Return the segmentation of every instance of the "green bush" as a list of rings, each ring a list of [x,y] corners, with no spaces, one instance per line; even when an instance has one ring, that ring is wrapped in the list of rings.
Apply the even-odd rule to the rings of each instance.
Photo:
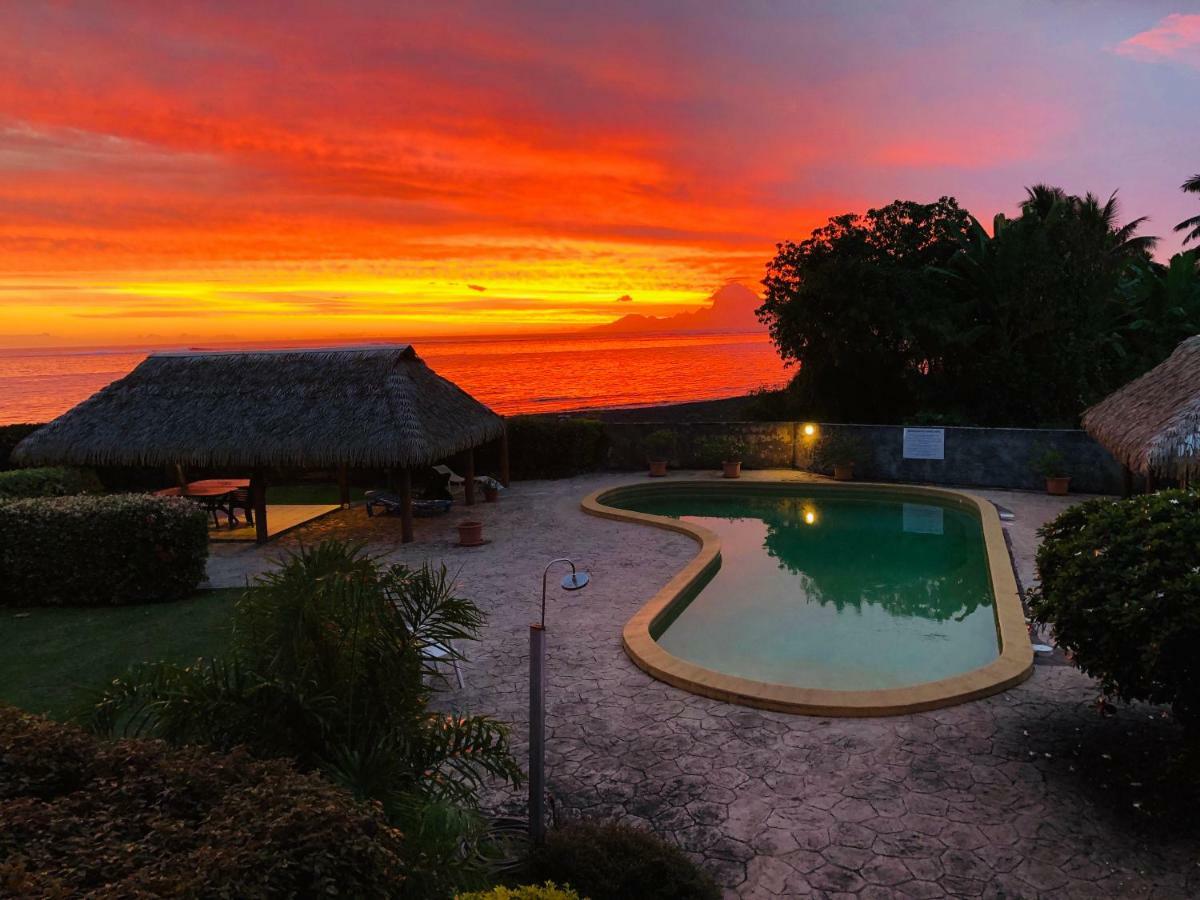
[[[188,665],[144,664],[111,681],[81,716],[92,731],[109,736],[161,737],[174,744],[196,744],[224,751],[241,745],[260,757],[288,757],[303,770],[316,770],[360,798],[379,801],[389,822],[405,832],[406,897],[442,897],[483,884],[481,868],[487,837],[478,806],[480,789],[489,781],[521,782],[521,771],[509,750],[507,727],[490,717],[432,709],[434,691],[448,669],[431,658],[429,647],[449,648],[454,659],[462,659],[463,643],[476,638],[485,616],[474,603],[458,596],[445,567],[386,565],[356,546],[329,540],[281,559],[278,568],[259,577],[236,606],[232,645],[226,653]]]
[[[559,478],[597,470],[604,464],[608,448],[608,441],[604,425],[601,421],[587,418],[556,418],[541,416],[519,416],[508,420],[510,472],[515,479]]]
[[[714,881],[679,850],[646,830],[616,823],[581,821],[548,832],[544,845],[535,852],[531,861],[535,877],[570,885],[584,897],[594,900],[716,900],[722,895]]]
[[[677,440],[675,432],[669,429],[663,428],[651,432],[644,438],[643,443],[648,460],[655,461],[670,460],[677,448]]]
[[[560,888],[552,882],[547,882],[542,885],[525,885],[513,888],[499,886],[486,891],[474,892],[456,895],[455,900],[580,900],[579,895],[568,887]]]
[[[243,750],[223,755],[192,747],[173,749],[157,741],[99,742],[78,729],[0,705],[0,892],[3,896],[214,897],[316,896],[393,897],[403,881],[402,832],[389,826],[377,804],[362,803],[317,776],[298,772],[289,762],[256,760]]]
[[[1200,523],[1200,492],[1172,490],[1120,500],[1095,500],[1072,507],[1038,531],[1043,540],[1036,557],[1041,586],[1029,598],[1035,619],[1052,624],[1058,644],[1072,652],[1081,671],[1099,679],[1106,694],[1122,699],[1172,704],[1180,721],[1192,727],[1200,725]]]
[[[33,498],[0,502],[0,606],[99,606],[179,599],[193,592],[204,576],[208,549],[206,516],[203,510],[186,499],[130,494],[122,495]]]
[[[747,442],[742,436],[734,434],[724,434],[709,437],[701,441],[697,448],[699,455],[705,464],[719,467],[725,462],[738,462],[743,461],[748,448]]]
[[[12,467],[11,452],[19,442],[42,426],[41,424],[23,423],[21,424],[0,425],[0,471],[6,470]]]
[[[103,486],[93,470],[64,467],[45,467],[0,471],[0,499],[36,497],[64,496],[85,493],[99,493],[103,491]]]

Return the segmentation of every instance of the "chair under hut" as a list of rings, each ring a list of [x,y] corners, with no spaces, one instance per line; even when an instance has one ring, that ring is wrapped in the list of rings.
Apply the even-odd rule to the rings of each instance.
[[[1082,426],[1091,436],[1108,449],[1125,468],[1127,494],[1130,490],[1134,472],[1144,476],[1149,490],[1161,483],[1173,482],[1185,486],[1194,482],[1200,470],[1200,334],[1182,342],[1167,360],[1086,410],[1082,418]]]
[[[23,464],[52,465],[167,467],[249,471],[256,537],[261,544],[269,537],[266,501],[267,471],[278,468],[338,471],[343,503],[349,503],[348,472],[354,469],[389,470],[398,476],[397,492],[404,500],[402,540],[412,541],[412,470],[461,454],[468,504],[474,499],[474,448],[498,440],[501,481],[508,482],[505,419],[427,366],[410,345],[372,345],[313,349],[154,353],[128,374],[25,438],[14,451],[13,458]]]

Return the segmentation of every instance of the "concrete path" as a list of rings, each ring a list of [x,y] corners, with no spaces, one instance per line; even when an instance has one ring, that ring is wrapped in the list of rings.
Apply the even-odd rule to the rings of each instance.
[[[769,713],[697,697],[654,680],[633,666],[619,646],[622,624],[696,552],[691,539],[653,529],[585,516],[577,507],[584,494],[638,477],[627,473],[515,484],[499,503],[473,508],[491,542],[474,550],[454,547],[454,524],[462,515],[417,521],[417,543],[401,547],[396,519],[367,520],[361,508],[333,514],[284,538],[265,554],[257,548],[214,547],[209,576],[214,586],[237,585],[265,568],[278,549],[331,536],[366,540],[373,549],[403,562],[443,561],[491,619],[465,670],[466,690],[448,693],[448,703],[512,722],[517,753],[525,753],[528,624],[535,616],[543,565],[556,556],[570,555],[593,573],[592,585],[581,593],[552,592],[549,611],[549,781],[559,816],[600,815],[644,824],[673,840],[714,873],[731,896],[996,897],[1200,896],[1200,844],[1194,836],[1166,839],[1140,833],[1133,814],[1105,803],[1104,789],[1075,771],[1074,755],[1081,743],[1099,746],[1139,729],[1167,727],[1148,720],[1157,711],[1138,706],[1104,719],[1095,711],[1095,684],[1068,665],[1039,664],[1028,682],[996,697],[930,713],[878,719],[830,719]],[[1032,582],[1037,527],[1078,497],[1062,499],[1020,492],[976,491],[1017,514],[1006,527],[1018,573],[1026,586]],[[752,473],[803,480],[798,472]],[[521,798],[498,797],[496,802],[517,807]]]

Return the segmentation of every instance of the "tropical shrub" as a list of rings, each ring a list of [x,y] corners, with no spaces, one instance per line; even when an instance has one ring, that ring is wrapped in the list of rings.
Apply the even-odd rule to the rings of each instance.
[[[589,900],[716,900],[722,895],[714,881],[677,848],[645,830],[626,825],[583,820],[549,831],[543,846],[534,853],[531,862],[535,877],[569,885]]]
[[[717,466],[725,462],[739,462],[743,460],[747,450],[747,441],[739,435],[729,434],[711,436],[701,441],[697,449],[705,463]]]
[[[129,494],[24,499],[0,502],[0,605],[98,606],[181,599],[194,591],[204,576],[208,547],[206,516],[202,509],[185,499]]]
[[[96,733],[162,737],[173,744],[201,744],[222,750],[243,745],[258,757],[291,757],[302,770],[320,772],[359,798],[379,802],[389,822],[405,831],[406,891],[415,896],[444,896],[461,887],[473,887],[475,850],[485,833],[477,808],[479,787],[490,777],[517,784],[522,775],[508,748],[508,728],[489,717],[434,712],[429,705],[441,674],[428,653],[434,644],[459,657],[461,642],[474,639],[485,618],[473,602],[456,596],[444,568],[386,566],[356,546],[330,541],[293,553],[257,582],[236,605],[233,646],[228,654],[183,667],[162,663],[136,667],[103,690],[80,718]]]
[[[1046,478],[1061,478],[1069,475],[1066,459],[1063,453],[1057,448],[1049,447],[1040,451],[1031,462],[1031,466],[1036,473]]]
[[[608,441],[603,422],[588,418],[536,416],[518,416],[509,419],[507,424],[509,445],[510,471],[513,478],[521,479],[566,477],[599,469],[604,463],[608,448]]]
[[[1200,580],[1200,492],[1171,490],[1120,500],[1095,500],[1070,508],[1038,532],[1043,539],[1036,558],[1041,586],[1031,593],[1030,605],[1036,620],[1052,624],[1058,644],[1071,652],[1081,670],[1099,680],[1104,691],[1115,698],[1173,705],[1179,720],[1193,728],[1200,725]]]
[[[840,430],[831,430],[822,435],[815,446],[812,457],[812,463],[816,468],[831,469],[835,466],[861,464],[867,458],[867,446],[857,435]]]
[[[0,425],[0,471],[6,470],[12,467],[11,452],[21,440],[41,427],[41,424],[27,423]]]
[[[669,460],[675,452],[677,444],[675,433],[669,429],[658,429],[651,432],[644,438],[643,445],[648,459],[654,461]]]
[[[64,496],[86,493],[98,493],[103,491],[103,486],[93,470],[67,467],[43,467],[0,471],[0,499],[35,497]]]
[[[378,805],[356,801],[346,792],[281,760],[257,761],[244,751],[216,753],[193,747],[171,748],[158,741],[98,741],[78,729],[0,705],[0,894],[7,897],[94,896],[215,896],[234,897],[301,896],[393,897],[402,886],[401,831],[388,825]]]
[[[573,890],[569,888],[560,888],[551,881],[541,885],[525,885],[513,888],[498,886],[486,891],[474,892],[456,895],[455,900],[580,900],[580,896]]]

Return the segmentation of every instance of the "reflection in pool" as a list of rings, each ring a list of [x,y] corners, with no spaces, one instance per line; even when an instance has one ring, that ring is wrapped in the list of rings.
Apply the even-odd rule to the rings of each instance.
[[[706,495],[670,494],[621,501],[622,508],[683,519],[715,531],[721,542],[721,566],[714,576],[689,602],[679,604],[656,629],[654,637],[667,652],[706,668],[759,681],[833,690],[867,690],[893,688],[946,678],[983,666],[998,658],[999,646],[985,543],[978,515],[957,505],[883,494],[819,492],[808,496],[768,495],[723,491]]]

